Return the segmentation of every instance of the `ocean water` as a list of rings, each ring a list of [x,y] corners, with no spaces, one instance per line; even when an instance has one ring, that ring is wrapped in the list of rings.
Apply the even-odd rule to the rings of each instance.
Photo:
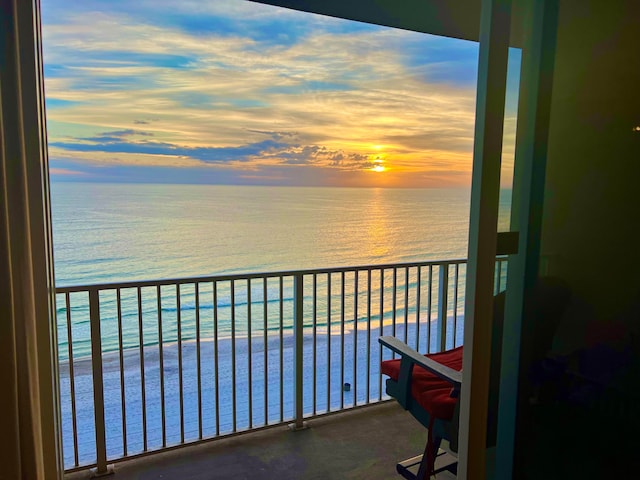
[[[466,189],[404,189],[185,185],[76,183],[52,184],[52,206],[56,286],[61,286],[212,275],[227,273],[242,273],[447,259],[466,257],[467,251],[470,191]]]

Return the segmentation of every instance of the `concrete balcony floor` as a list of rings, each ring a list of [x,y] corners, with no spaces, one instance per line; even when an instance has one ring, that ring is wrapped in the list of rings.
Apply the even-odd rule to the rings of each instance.
[[[343,479],[358,480],[389,480],[402,478],[394,471],[397,462],[421,453],[426,441],[426,429],[393,401],[378,405],[310,420],[308,429],[294,432],[283,426],[153,455],[116,464],[113,480],[215,480],[219,479],[284,480],[294,479],[315,480]],[[89,478],[89,471],[66,475],[68,480]]]

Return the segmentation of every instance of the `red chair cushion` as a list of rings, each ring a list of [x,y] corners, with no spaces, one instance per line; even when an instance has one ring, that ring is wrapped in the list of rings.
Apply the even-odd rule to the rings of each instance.
[[[457,398],[451,397],[452,387],[450,383],[442,379],[420,366],[416,365],[413,370],[411,384],[412,397],[426,410],[435,417],[448,420],[452,418]],[[443,352],[424,355],[459,372],[462,368],[463,346]],[[398,381],[400,369],[400,359],[382,361],[381,369],[382,373],[389,376],[393,381]]]

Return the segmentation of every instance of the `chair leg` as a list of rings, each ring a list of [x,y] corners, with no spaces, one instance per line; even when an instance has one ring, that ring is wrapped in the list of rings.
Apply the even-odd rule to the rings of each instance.
[[[441,438],[436,437],[427,441],[422,459],[416,478],[416,480],[428,480],[428,477],[431,472],[430,471],[433,467],[441,442]],[[429,430],[429,436],[431,435]]]
[[[396,467],[397,472],[404,478],[408,480],[429,480],[429,474],[436,475],[442,472],[447,471],[455,477],[457,474],[457,459],[453,454],[440,450],[441,440],[440,438],[430,440],[425,448],[424,454],[409,458],[397,464]],[[430,461],[428,455],[430,451],[435,453],[435,461]],[[431,473],[429,471],[431,464]]]

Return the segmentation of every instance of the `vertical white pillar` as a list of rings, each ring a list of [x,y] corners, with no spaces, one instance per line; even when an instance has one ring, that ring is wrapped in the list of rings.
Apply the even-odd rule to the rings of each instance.
[[[486,430],[491,353],[493,293],[496,247],[505,97],[509,41],[510,37],[511,0],[483,0],[481,14],[480,47],[473,168],[468,265],[466,286],[463,374],[464,381],[461,392],[458,477],[468,479],[484,479],[486,475]]]

